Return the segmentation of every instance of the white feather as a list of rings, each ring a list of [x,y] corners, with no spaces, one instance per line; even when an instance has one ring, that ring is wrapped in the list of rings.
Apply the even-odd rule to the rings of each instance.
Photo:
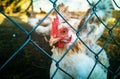
[[[36,29],[35,31],[37,32],[35,33],[48,35],[50,34],[51,26],[51,19],[50,18],[46,18],[48,19],[44,20],[43,25],[48,25],[46,26],[39,25]],[[29,17],[28,20],[28,25],[29,23],[31,27],[34,28],[35,28],[35,27],[39,22],[39,18],[33,17],[34,18]]]

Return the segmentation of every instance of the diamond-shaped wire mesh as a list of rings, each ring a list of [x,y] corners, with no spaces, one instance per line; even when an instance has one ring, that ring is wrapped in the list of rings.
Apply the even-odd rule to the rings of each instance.
[[[99,60],[99,56],[104,49],[107,48],[108,45],[111,40],[113,40],[113,41],[119,48],[120,50],[120,45],[116,39],[115,37],[114,39],[114,34],[113,30],[118,27],[118,25],[120,22],[120,17],[118,18],[117,19],[117,20],[114,25],[110,28],[106,25],[104,21],[105,21],[104,19],[108,17],[107,16],[103,19],[99,18],[101,17],[97,14],[97,7],[101,1],[102,0],[99,0],[95,3],[93,4],[89,1],[91,0],[87,0],[88,4],[92,7],[91,12],[88,14],[91,16],[88,16],[86,14],[85,19],[83,24],[82,22],[82,27],[81,25],[77,31],[66,19],[57,9],[57,0],[49,0],[49,3],[50,1],[53,5],[53,8],[47,13],[43,19],[39,21],[39,23],[35,26],[34,27],[32,30],[28,31],[21,25],[14,20],[10,17],[5,14],[4,12],[0,11],[1,14],[3,15],[14,24],[15,24],[16,28],[18,28],[23,32],[24,32],[26,36],[27,36],[25,41],[24,42],[19,48],[19,49],[14,52],[2,65],[0,68],[0,70],[1,72],[3,68],[21,51],[30,43],[38,49],[51,60],[56,63],[56,66],[57,68],[54,73],[51,77],[51,79],[53,79],[56,74],[59,71],[57,70],[61,70],[64,73],[70,77],[72,78],[70,79],[74,79],[74,77],[63,69],[64,68],[60,67],[60,63],[68,53],[77,41],[78,40],[80,40],[93,55],[94,53],[95,59],[95,63],[92,69],[87,78],[88,79],[89,79],[91,75],[94,71],[95,67],[96,67],[97,63],[99,63],[105,68],[109,71],[107,72],[113,73],[111,74],[115,76],[112,78],[118,78],[116,77],[120,76],[120,66],[118,67],[116,71],[113,71],[107,67],[100,61]],[[31,35],[39,26],[54,10],[63,20],[64,20],[66,24],[68,24],[71,29],[73,29],[76,33],[77,38],[76,39],[71,46],[67,49],[59,60],[54,59],[50,54],[39,45],[35,42],[31,36]],[[101,23],[103,26],[104,24],[104,26],[106,30],[104,31],[108,32],[109,35],[101,48],[102,49],[96,52],[89,47],[86,43],[81,37],[82,30],[85,31],[83,30],[92,18],[93,16],[97,18],[97,21]],[[118,8],[120,8],[120,7],[115,0],[113,0],[113,1]],[[88,36],[90,33],[89,31],[89,33]],[[102,7],[101,9],[103,9]],[[120,52],[119,50],[118,52]],[[87,20],[86,18],[87,17]]]

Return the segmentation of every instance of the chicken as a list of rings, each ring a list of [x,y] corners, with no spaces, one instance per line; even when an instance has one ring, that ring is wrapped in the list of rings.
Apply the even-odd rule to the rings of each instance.
[[[92,7],[91,5],[89,10],[88,8],[88,10],[82,19],[79,25],[78,24],[78,29],[80,29],[82,25],[83,26],[84,26],[80,32],[81,36],[84,37],[86,38],[82,38],[85,39],[87,38],[85,37],[89,38],[90,40],[92,35],[92,40],[94,39],[95,42],[100,38],[104,31],[105,27],[108,28],[109,28],[107,25],[108,21],[112,16],[112,12],[113,8],[112,3],[110,0],[96,0],[94,1],[98,1],[98,5],[97,2],[90,2],[92,3]],[[88,20],[88,23],[85,24],[85,22],[87,22]],[[91,16],[92,14],[92,18]],[[90,18],[92,19],[89,19]]]
[[[27,16],[28,16],[28,23],[32,28],[36,28],[35,31],[37,34],[44,36],[44,39],[45,41],[48,42],[48,38],[49,38],[50,30],[51,30],[51,20],[52,20],[52,17],[47,17],[42,23],[38,25],[38,24],[42,19],[39,17],[36,16],[36,14],[34,12],[27,12]],[[37,28],[36,27],[37,27]]]
[[[52,51],[53,53],[52,57],[56,60],[59,61],[64,54],[69,48],[69,46],[70,48],[72,44],[73,46],[62,60],[60,61],[59,66],[61,68],[72,76],[73,78],[78,79],[87,79],[87,78],[96,62],[95,59],[94,59],[86,53],[91,53],[87,51],[88,50],[80,40],[78,40],[76,34],[71,30],[72,29],[67,26],[69,25],[63,24],[65,23],[59,24],[58,18],[56,17],[52,25],[51,37],[49,41],[51,47],[52,45],[53,47]],[[97,64],[91,76],[90,75],[90,79],[106,79],[107,77],[107,71],[104,67],[104,70],[103,67],[99,64]],[[59,69],[56,73],[54,77],[54,79],[70,79],[70,77],[64,73],[64,72]],[[53,60],[50,70],[50,72],[51,78],[52,76],[55,72],[57,68],[56,65],[56,64]],[[105,51],[100,52],[102,53],[106,56],[102,57],[98,58],[103,61],[106,61],[108,65],[108,61]],[[98,49],[94,49],[94,51],[99,51],[99,49],[102,47],[98,47],[96,44],[97,47],[95,48],[100,48]],[[74,45],[74,41],[77,40],[77,41]]]
[[[91,20],[84,26],[84,24],[90,16],[92,12],[92,9],[89,9],[88,12],[85,17],[81,20],[79,25],[78,26],[79,34],[81,35],[76,35],[76,31],[73,30],[68,24],[63,22],[64,21],[60,21],[61,19],[59,15],[57,15],[54,19],[52,23],[52,27],[50,37],[49,43],[52,48],[51,52],[52,51],[53,52],[52,57],[54,59],[52,62],[50,69],[50,78],[53,79],[88,79],[86,78],[93,79],[107,79],[107,69],[109,66],[109,60],[106,53],[104,49],[102,50],[101,51],[102,47],[101,47],[96,43],[98,39],[99,39],[103,32],[105,27],[99,21],[96,17],[96,15],[93,15]],[[104,21],[105,21],[105,24],[107,24],[107,20],[108,18],[104,18],[107,14],[109,18],[110,17],[111,17],[111,12],[108,10],[111,10],[112,6],[110,1],[109,3],[109,0],[102,0],[98,5],[96,11],[97,9],[96,13],[98,13],[98,17]],[[81,31],[80,29],[83,25],[84,27]],[[85,42],[86,44],[86,45],[84,44]],[[87,44],[88,48],[86,46]],[[107,6],[106,4],[107,2]],[[74,28],[74,25],[73,26]],[[101,32],[98,32],[99,31]]]
[[[34,12],[29,13],[31,12],[27,12],[28,20],[28,24],[33,28],[34,28],[38,25],[38,27],[35,29],[36,33],[45,35],[49,35],[50,34],[51,24],[52,17],[47,17],[39,26],[38,24],[40,20],[41,21],[42,20],[39,16],[38,18]]]
[[[49,16],[39,25],[37,24],[42,20],[39,16],[38,18],[34,12],[27,12],[28,20],[28,24],[33,28],[35,28],[36,25],[38,25],[38,27],[35,29],[36,33],[40,34],[49,35],[51,30],[51,24],[52,20],[57,14],[57,12],[55,11],[53,11],[50,16]],[[68,10],[68,6],[64,6],[66,5],[62,3],[58,5],[57,8],[57,9],[68,22],[69,24],[70,22],[70,24],[75,26],[76,23],[76,29],[80,21],[80,19],[77,19],[82,17],[82,15],[74,14],[74,17],[73,15],[72,17],[73,13],[69,12]],[[62,18],[58,18],[62,20],[59,21],[65,22]]]
[[[102,35],[105,28],[105,25],[107,25],[107,20],[112,16],[111,11],[112,6],[110,0],[101,0],[101,2],[99,2],[95,7],[96,2],[89,2],[92,3],[90,8],[86,13],[83,18],[81,17],[76,19],[75,17],[73,20],[73,15],[69,14],[70,13],[65,10],[67,10],[67,6],[65,9],[65,7],[62,3],[63,8],[64,9],[61,9],[62,7],[58,7],[59,10],[58,10],[71,26],[76,29],[76,31],[71,28],[70,28],[69,24],[66,23],[57,12],[55,13],[54,17],[52,24],[48,24],[48,26],[46,27],[39,25],[37,29],[36,27],[36,32],[39,33],[45,33],[49,34],[50,30],[51,31],[49,43],[52,48],[52,53],[53,51],[52,58],[53,58],[52,63],[50,69],[50,77],[53,79],[73,79],[71,78],[78,79],[87,79],[88,77],[91,79],[107,79],[107,69],[109,66],[109,60],[104,49],[102,50],[101,51],[102,47],[100,47],[97,43],[98,40],[101,36]],[[31,24],[33,22],[29,22],[32,26],[34,26],[40,21],[35,19],[36,24]],[[104,23],[104,26],[101,22],[100,23],[97,17],[98,16]],[[76,32],[78,32],[77,35],[76,37]],[[83,42],[86,44],[85,46],[83,43]],[[88,20],[91,17],[91,18],[88,22]],[[86,46],[87,44],[88,48]],[[92,67],[96,66],[95,67],[95,68]],[[40,30],[43,29],[45,30]]]

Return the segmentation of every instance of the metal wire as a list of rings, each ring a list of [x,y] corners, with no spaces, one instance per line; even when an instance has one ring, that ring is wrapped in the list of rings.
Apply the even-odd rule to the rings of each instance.
[[[96,66],[96,65],[98,62],[112,73],[115,75],[114,78],[117,78],[115,77],[119,75],[117,74],[120,69],[120,67],[117,69],[115,73],[110,70],[106,67],[98,60],[99,58],[99,56],[98,56],[106,47],[110,41],[111,40],[113,40],[118,47],[120,47],[120,45],[115,39],[113,36],[113,28],[114,30],[117,26],[117,25],[120,21],[120,16],[118,19],[115,24],[114,24],[112,28],[108,28],[104,23],[99,17],[97,14],[95,9],[97,5],[98,5],[101,0],[100,0],[94,5],[88,0],[86,1],[90,4],[89,5],[93,7],[93,11],[91,12],[91,16],[89,16],[89,17],[86,21],[81,27],[79,30],[77,30],[67,22],[67,20],[62,15],[59,11],[56,10],[56,6],[57,0],[49,0],[53,5],[53,7],[41,21],[29,32],[26,30],[25,30],[23,26],[19,24],[10,17],[5,14],[4,12],[0,11],[1,14],[3,15],[14,24],[15,24],[17,28],[18,28],[25,33],[27,37],[25,42],[20,46],[18,50],[11,55],[4,63],[0,68],[0,71],[20,52],[29,42],[33,44],[32,45],[39,49],[44,54],[49,58],[56,63],[56,66],[57,68],[51,78],[52,79],[53,79],[56,74],[58,70],[60,70],[66,74],[73,79],[74,79],[71,75],[59,66],[59,63],[63,60],[66,55],[67,53],[68,55],[69,50],[73,47],[77,40],[80,40],[87,48],[87,49],[91,51],[91,54],[92,52],[95,56],[96,61],[95,64],[92,69],[87,79],[89,79],[89,78],[94,70]],[[40,46],[33,41],[31,37],[31,33],[35,31],[40,24],[48,17],[53,10],[55,10],[56,11],[58,15],[60,15],[67,24],[75,31],[76,31],[76,36],[78,37],[68,49],[58,61],[50,56],[46,50],[45,50]],[[91,19],[94,14],[98,19],[105,27],[108,31],[109,35],[108,39],[107,39],[102,48],[97,54],[91,49],[87,45],[80,37],[80,32],[87,24]],[[115,0],[113,0],[113,1],[118,8],[120,8],[120,7]]]

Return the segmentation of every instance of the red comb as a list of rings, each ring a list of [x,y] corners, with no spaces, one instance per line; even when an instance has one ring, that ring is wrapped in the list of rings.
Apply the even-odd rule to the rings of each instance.
[[[59,22],[58,16],[57,15],[55,19],[54,17],[54,22],[53,20],[52,25],[51,36],[55,37],[57,33]]]

